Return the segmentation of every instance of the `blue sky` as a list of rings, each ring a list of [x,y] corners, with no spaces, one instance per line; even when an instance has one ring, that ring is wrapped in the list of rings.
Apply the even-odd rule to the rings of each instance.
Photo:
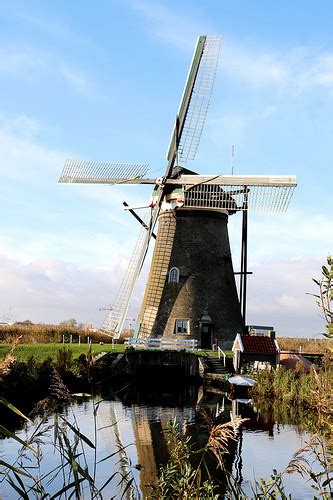
[[[313,336],[322,329],[317,309],[306,292],[313,291],[311,276],[318,276],[326,255],[332,251],[332,173],[333,35],[332,31],[333,9],[331,2],[195,1],[147,1],[53,2],[4,0],[0,6],[0,133],[2,228],[0,235],[0,314],[5,315],[10,311],[14,320],[30,320],[56,323],[70,317],[100,325],[104,315],[97,309],[111,303],[137,237],[138,225],[121,208],[122,200],[140,204],[148,199],[147,188],[57,185],[65,157],[114,161],[149,162],[152,176],[161,176],[165,167],[165,155],[196,38],[201,34],[221,33],[223,37],[220,62],[206,125],[195,161],[186,166],[201,173],[230,173],[231,147],[235,145],[235,172],[241,174],[294,174],[298,176],[298,186],[288,212],[280,215],[251,215],[249,233],[249,266],[254,273],[249,279],[248,322],[274,324],[279,335]],[[230,218],[229,226],[236,270],[239,266],[239,214]],[[137,311],[145,280],[147,268],[136,291],[133,310]]]

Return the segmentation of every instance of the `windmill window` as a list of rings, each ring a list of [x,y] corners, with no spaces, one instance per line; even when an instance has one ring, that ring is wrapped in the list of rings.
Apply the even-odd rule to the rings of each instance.
[[[189,334],[189,320],[184,320],[178,319],[177,321],[176,319],[175,329],[175,333],[178,334]]]
[[[168,282],[171,283],[178,283],[179,281],[179,269],[175,267],[174,267],[170,269],[169,273],[169,277]]]

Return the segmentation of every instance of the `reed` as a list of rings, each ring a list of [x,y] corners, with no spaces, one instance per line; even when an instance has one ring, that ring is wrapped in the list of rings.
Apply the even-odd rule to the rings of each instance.
[[[98,463],[96,451],[98,444],[98,435],[91,439],[80,431],[74,416],[72,422],[67,418],[55,413],[52,424],[48,423],[47,416],[43,417],[31,434],[24,441],[0,425],[0,432],[16,441],[20,446],[17,458],[12,464],[0,459],[0,483],[6,481],[20,498],[27,500],[31,498],[52,498],[101,499],[110,497],[103,496],[105,488],[113,481],[120,493],[119,498],[126,498],[127,491],[131,498],[139,498],[138,488],[131,473],[131,465],[124,448],[102,458],[99,462],[110,460],[113,456],[120,453],[128,468],[125,474],[121,468],[115,470],[111,467],[109,475],[102,484],[95,474]],[[53,453],[57,460],[51,469],[45,467],[46,458],[43,447],[51,441],[53,445]],[[0,400],[7,408],[24,417],[19,410],[11,405],[6,400]],[[99,405],[97,402],[94,406],[92,427],[96,427],[96,417]],[[93,460],[88,459],[89,451],[92,451]]]
[[[314,494],[313,498],[320,498],[327,500],[332,499],[332,450],[321,436],[315,434],[304,447],[296,452],[287,467],[281,472],[273,469],[270,478],[258,478],[246,484],[246,492],[243,484],[228,471],[224,461],[231,443],[237,439],[235,429],[243,424],[242,419],[221,425],[217,425],[211,420],[208,426],[209,434],[206,446],[199,450],[194,450],[188,437],[184,435],[179,425],[173,422],[166,431],[168,442],[172,448],[170,459],[167,465],[160,468],[157,482],[151,486],[151,498],[168,499],[178,498],[204,500],[245,500],[250,498],[256,500],[270,499],[274,500],[279,498],[283,500],[292,499],[293,495],[287,494],[284,484],[284,476],[294,473],[302,475],[305,481],[309,481]],[[205,456],[209,452],[213,454],[219,468],[225,472],[225,484],[218,483],[211,477],[204,481],[201,471]],[[201,453],[201,460],[195,468],[192,464],[192,458]],[[317,472],[313,469],[315,462]]]
[[[97,452],[99,444],[96,417],[102,401],[93,401],[92,424],[93,438],[82,433],[77,425],[74,413],[72,421],[56,413],[52,425],[43,418],[29,437],[23,440],[1,425],[0,432],[18,442],[21,447],[17,460],[13,463],[0,460],[0,481],[6,481],[21,498],[55,498],[63,496],[70,498],[103,498],[106,487],[115,480],[120,490],[119,498],[124,498],[127,494],[132,498],[142,498],[133,476],[133,467],[123,447],[119,443],[119,450],[99,460]],[[151,498],[170,499],[174,498],[214,500],[223,499],[237,500],[249,498],[242,485],[229,473],[225,464],[231,443],[237,440],[237,429],[244,421],[239,419],[219,425],[209,415],[202,413],[202,419],[208,435],[206,445],[196,450],[177,422],[171,423],[167,432],[167,439],[171,450],[169,463],[160,469],[157,481],[151,487]],[[293,498],[285,493],[283,479],[286,474],[298,473],[311,482],[316,498],[330,499],[332,494],[332,453],[323,438],[316,434],[305,447],[297,452],[285,470],[279,473],[275,469],[269,479],[261,478],[253,481],[250,486],[252,493],[251,498],[257,500],[265,498]],[[277,399],[289,402],[301,385],[303,389],[298,391],[302,406],[307,402],[309,409],[317,408],[319,427],[332,427],[332,409],[329,397],[332,379],[331,361],[326,358],[319,373],[304,374],[301,370],[287,374],[285,369],[259,374],[263,381],[262,393],[266,394],[273,389]],[[72,368],[73,360],[66,350],[57,357],[58,371],[48,363],[51,370],[50,385],[51,400],[58,399],[60,405],[68,402],[69,395],[64,386],[58,372]],[[118,452],[121,457],[119,470],[111,469],[109,476],[102,484],[98,478],[98,464],[111,459]],[[58,463],[50,470],[45,471],[43,465],[45,458],[43,450],[44,442],[53,440],[54,453],[58,458]],[[226,475],[223,485],[210,476],[206,461],[208,457],[215,458],[216,466]],[[15,407],[0,396],[0,403],[23,418],[28,419]],[[36,361],[30,360],[30,373],[36,373]],[[87,354],[88,379],[91,361],[91,349]],[[319,472],[313,472],[312,460],[319,464]],[[86,459],[89,450],[93,452],[93,463]],[[54,487],[62,477],[60,487]],[[288,390],[285,396],[281,386]],[[15,369],[13,363],[7,370]]]
[[[96,332],[88,329],[58,325],[37,324],[31,325],[18,325],[14,324],[14,325],[0,327],[0,344],[2,343],[11,344],[17,337],[21,337],[20,344],[27,344],[50,343],[60,343],[65,337],[65,342],[69,342],[71,337],[73,342],[78,342],[80,336],[82,342],[86,343],[88,338],[94,342],[110,342],[110,336],[109,336],[97,331]]]
[[[17,337],[14,341],[9,351],[2,362],[0,364],[0,379],[1,381],[1,377],[9,373],[10,372],[10,368],[11,366],[14,362],[15,361],[14,352],[18,343],[19,342],[21,337]]]
[[[291,370],[281,367],[272,372],[264,371],[257,374],[257,382],[252,391],[252,395],[258,407],[268,404],[273,408],[285,409],[289,416],[294,410],[294,414],[301,413],[306,415],[306,421],[311,431],[320,432],[327,434],[331,433],[333,428],[332,396],[333,376],[333,369],[330,356],[326,355],[323,359],[322,366],[319,371],[312,369],[310,373],[305,373],[301,366],[296,370]]]
[[[323,354],[327,352],[332,352],[333,345],[332,340],[324,339],[320,338],[320,339],[293,338],[283,337],[278,337],[277,341],[281,350],[283,351],[298,352],[312,354]]]

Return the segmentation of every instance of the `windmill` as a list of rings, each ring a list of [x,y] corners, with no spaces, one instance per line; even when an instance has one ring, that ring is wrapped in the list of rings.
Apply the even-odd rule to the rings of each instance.
[[[286,210],[296,184],[295,176],[253,176],[200,175],[179,165],[194,158],[200,139],[208,108],[213,86],[219,55],[221,36],[199,36],[197,42],[169,144],[165,174],[161,179],[145,178],[149,167],[145,164],[126,164],[91,162],[67,159],[59,181],[63,183],[122,184],[150,184],[154,186],[151,200],[144,221],[133,210],[140,207],[127,207],[142,224],[141,231],[120,289],[101,328],[115,338],[119,338],[127,313],[135,284],[146,256],[157,222],[158,229],[149,276],[137,324],[137,335],[141,337],[158,337],[165,336],[177,338],[189,337],[198,339],[201,347],[210,348],[213,338],[226,346],[234,339],[236,333],[242,330],[245,324],[247,261],[247,211],[254,210],[266,212]],[[228,217],[239,211],[243,212],[242,253],[240,291],[240,301],[237,293],[227,227]]]

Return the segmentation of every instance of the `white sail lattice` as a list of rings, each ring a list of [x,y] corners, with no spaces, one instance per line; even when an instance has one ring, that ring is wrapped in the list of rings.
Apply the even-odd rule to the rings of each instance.
[[[111,309],[101,326],[101,330],[110,335],[115,339],[118,339],[123,328],[133,292],[135,283],[140,273],[145,256],[147,247],[150,237],[150,232],[143,225],[140,230],[139,236],[137,241],[127,269],[119,290],[111,306]],[[144,221],[148,228],[149,227],[150,215],[150,210],[145,214]]]

